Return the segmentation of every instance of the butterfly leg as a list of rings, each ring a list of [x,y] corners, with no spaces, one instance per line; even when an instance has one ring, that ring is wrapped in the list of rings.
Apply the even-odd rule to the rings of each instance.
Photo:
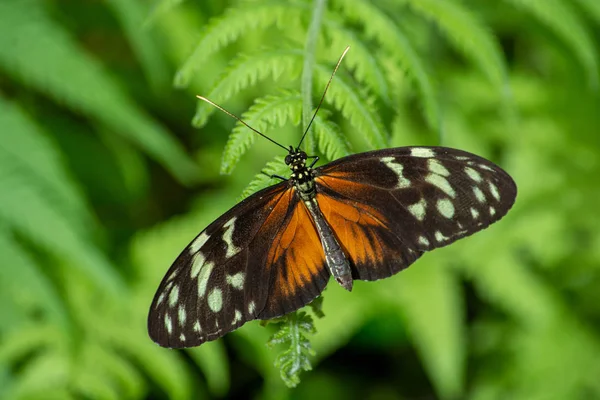
[[[273,174],[273,175],[268,174],[263,171],[260,172],[270,178],[276,178],[281,180],[282,181],[288,181],[288,179],[284,177],[277,175]]]
[[[312,163],[310,164],[308,168],[310,169],[311,168],[319,161],[319,156],[308,156],[307,159],[310,158],[308,159],[313,159]]]

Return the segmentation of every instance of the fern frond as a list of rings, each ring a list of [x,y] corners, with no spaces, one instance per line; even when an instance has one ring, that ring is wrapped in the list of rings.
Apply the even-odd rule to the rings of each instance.
[[[311,16],[304,45],[303,66],[301,81],[302,109],[302,130],[306,131],[309,127],[312,118],[313,100],[313,70],[316,63],[316,54],[317,42],[320,35],[321,27],[321,23],[325,9],[326,0],[315,0],[312,5]],[[311,136],[306,136],[302,139],[305,148],[309,153],[313,153],[315,148],[314,142]]]
[[[83,51],[64,28],[52,20],[47,14],[45,4],[32,0],[5,0],[0,2],[0,66],[6,74],[34,89],[48,95],[56,101],[121,135],[134,143],[165,166],[176,178],[185,183],[193,182],[197,175],[197,168],[178,142],[172,138],[168,132],[140,109],[129,96],[93,58]]]
[[[70,224],[77,229],[79,234],[86,235],[97,226],[86,204],[82,194],[62,163],[60,151],[52,141],[20,107],[0,97],[0,149],[1,162],[11,166],[25,179],[29,180],[37,186],[47,201],[51,202],[64,218],[69,219]]]
[[[96,369],[107,376],[107,381],[118,388],[119,398],[126,398],[133,399],[142,397],[144,389],[144,381],[141,373],[131,361],[115,350],[104,347],[102,343],[94,341],[85,346],[86,350],[82,356],[93,373]]]
[[[0,290],[12,297],[18,308],[17,313],[24,316],[30,312],[39,313],[43,309],[49,320],[57,323],[62,329],[66,329],[68,322],[68,315],[64,304],[51,281],[44,274],[40,272],[35,262],[5,228],[0,228],[0,252],[3,264],[0,270]],[[3,326],[13,326],[7,324]]]
[[[119,21],[136,56],[148,80],[155,89],[163,88],[167,87],[169,81],[167,67],[165,60],[160,53],[151,31],[148,29],[142,29],[146,15],[143,3],[135,0],[107,0],[106,4],[111,8]]]
[[[336,0],[337,6],[349,20],[359,22],[364,28],[366,36],[375,40],[385,49],[386,55],[400,65],[414,82],[420,94],[419,99],[422,104],[426,120],[432,129],[438,130],[440,125],[439,107],[432,82],[423,62],[402,31],[388,15],[370,1],[362,0]]]
[[[46,201],[43,194],[39,192],[32,181],[25,179],[13,170],[13,166],[7,163],[6,159],[0,158],[0,187],[10,188],[10,190],[0,190],[0,223],[4,223],[10,228],[49,253],[57,257],[70,267],[81,270],[98,284],[103,286],[105,290],[114,293],[122,293],[123,282],[110,263],[95,246],[77,234],[77,230]]]
[[[579,6],[585,10],[583,11],[586,11],[590,17],[594,19],[597,25],[600,25],[600,2],[599,2],[595,0],[575,0],[581,5]]]
[[[350,155],[350,147],[349,143],[335,123],[327,120],[328,114],[325,109],[321,108],[313,123],[313,134],[316,139],[318,149],[328,160],[333,160]]]
[[[479,67],[506,100],[510,99],[510,92],[507,79],[508,75],[506,65],[498,42],[489,29],[465,6],[455,1],[439,0],[402,0],[401,3],[409,4],[413,10],[436,23],[446,34],[455,47]]]
[[[280,182],[279,179],[269,177],[272,175],[283,175],[289,171],[289,167],[285,164],[284,156],[276,156],[273,160],[268,162],[261,172],[255,176],[255,177],[247,186],[243,191],[239,199],[237,200],[241,200],[270,185]]]
[[[314,352],[306,336],[316,333],[312,318],[305,312],[301,311],[288,314],[280,324],[280,328],[268,342],[268,346],[272,347],[279,344],[284,344],[289,345],[289,348],[278,355],[275,362],[275,366],[280,369],[281,378],[289,388],[297,386],[300,382],[299,374],[303,371],[308,371],[312,369],[309,358]]]
[[[545,24],[568,45],[584,67],[589,81],[593,88],[598,88],[598,56],[590,32],[586,29],[586,25],[582,20],[574,11],[569,3],[562,0],[547,0],[541,3],[534,0],[507,0],[510,2],[530,13],[540,20]],[[593,9],[598,13],[598,8],[597,1]]]
[[[285,125],[289,119],[295,125],[299,125],[301,112],[301,96],[299,92],[285,91],[278,95],[268,95],[264,97],[256,99],[254,104],[242,115],[242,119],[251,126],[259,131],[264,132],[269,128]],[[237,122],[235,127],[229,137],[224,151],[221,166],[221,173],[228,174],[232,172],[235,166],[241,157],[250,147],[254,142],[258,135],[239,122]]]
[[[299,49],[266,49],[259,52],[247,55],[242,55],[235,59],[224,74],[205,97],[216,103],[223,103],[242,90],[270,76],[275,80],[279,79],[281,75],[285,73],[286,77],[297,77],[300,72],[299,63],[303,55],[303,51]],[[206,123],[208,118],[216,109],[212,106],[199,99],[193,122],[194,126],[201,127]]]
[[[330,12],[323,22],[324,34],[329,37],[331,43],[329,47],[333,50],[339,49],[340,53],[347,46],[351,46],[351,55],[344,59],[345,69],[353,69],[353,74],[358,82],[369,88],[373,93],[377,95],[385,102],[389,104],[390,100],[389,93],[389,84],[386,79],[385,74],[374,53],[362,39],[358,37],[355,31],[346,27]]]
[[[228,356],[225,346],[222,341],[215,341],[206,343],[199,347],[187,350],[187,353],[192,357],[203,373],[209,390],[214,396],[222,397],[226,395],[230,386],[230,372]]]
[[[144,22],[144,27],[148,27],[154,25],[155,21],[165,14],[172,10],[185,1],[186,0],[155,0],[151,6],[151,8],[145,21]]]
[[[397,309],[410,333],[411,339],[419,353],[425,368],[440,399],[456,399],[463,398],[465,370],[467,348],[464,337],[466,336],[463,311],[464,307],[459,281],[443,264],[449,257],[438,256],[439,262],[430,259],[421,265],[422,269],[419,274],[408,274],[401,280],[387,283],[382,291],[390,302],[396,304]]]
[[[385,147],[388,140],[388,135],[386,134],[377,112],[373,106],[371,101],[365,93],[357,88],[345,75],[338,72],[334,81],[330,87],[326,98],[326,102],[335,106],[349,121],[373,149],[377,149]],[[331,74],[329,67],[321,65],[316,65],[315,70],[318,84],[324,88]]]
[[[221,16],[212,20],[206,28],[200,41],[191,55],[176,74],[175,83],[176,87],[186,87],[194,73],[211,55],[248,32],[267,28],[273,25],[280,26],[295,24],[302,20],[302,14],[310,9],[301,3],[291,4],[277,0],[268,0],[259,2],[246,2],[236,8],[230,8]]]

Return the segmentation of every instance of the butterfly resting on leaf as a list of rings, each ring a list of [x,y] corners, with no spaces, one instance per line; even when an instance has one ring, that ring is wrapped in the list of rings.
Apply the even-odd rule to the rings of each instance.
[[[514,204],[517,191],[515,183],[509,175],[494,163],[468,152],[444,147],[404,147],[379,150],[352,155],[315,168],[318,157],[308,155],[297,146],[288,148],[276,143],[288,151],[285,161],[291,172],[289,177],[246,198],[212,223],[187,246],[175,261],[160,284],[150,309],[148,324],[149,336],[161,346],[175,348],[191,347],[216,339],[254,319],[271,319],[297,310],[318,297],[332,277],[344,288],[351,292],[354,280],[373,281],[391,276],[408,267],[426,252],[444,246],[483,229],[502,218]],[[333,76],[346,52],[344,52],[333,72]]]

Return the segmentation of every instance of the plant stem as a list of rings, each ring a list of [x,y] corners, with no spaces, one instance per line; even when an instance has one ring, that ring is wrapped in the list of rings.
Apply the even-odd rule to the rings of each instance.
[[[303,131],[306,129],[311,119],[313,110],[312,95],[313,67],[315,60],[316,47],[320,29],[322,18],[327,0],[314,0],[313,12],[309,26],[304,51],[304,62],[302,75],[301,88],[303,102],[302,115],[302,121]],[[310,132],[306,137],[304,143],[305,150],[309,155],[315,153],[315,142]]]

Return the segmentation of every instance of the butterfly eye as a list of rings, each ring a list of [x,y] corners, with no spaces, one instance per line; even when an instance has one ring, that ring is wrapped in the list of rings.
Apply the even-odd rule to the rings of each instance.
[[[291,155],[288,154],[285,158],[285,163],[286,165],[290,165],[290,164],[292,161]]]

